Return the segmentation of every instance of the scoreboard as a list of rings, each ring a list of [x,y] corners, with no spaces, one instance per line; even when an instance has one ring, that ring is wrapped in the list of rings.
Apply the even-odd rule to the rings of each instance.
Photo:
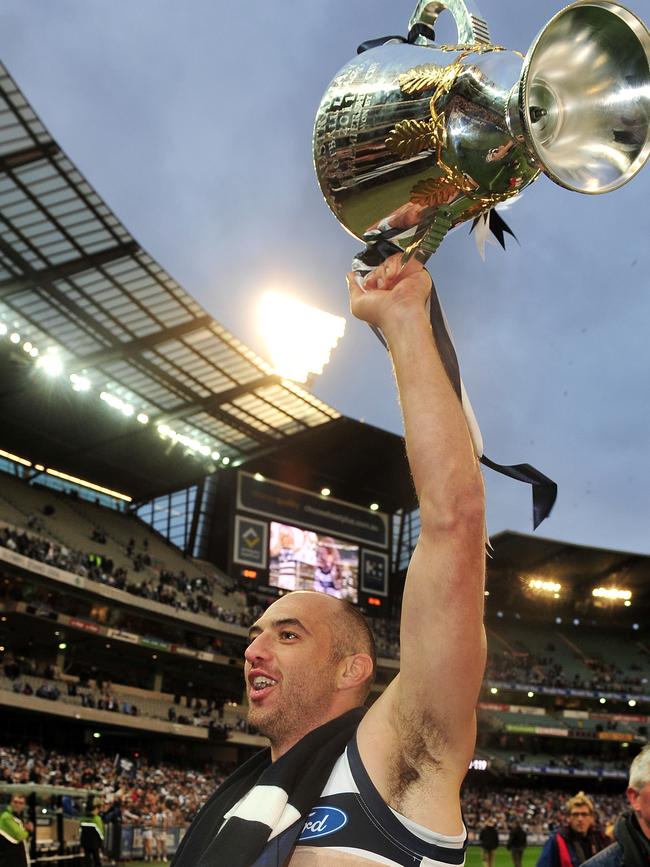
[[[390,515],[252,474],[239,470],[236,481],[229,560],[229,573],[240,578],[245,586],[277,594],[300,589],[315,590],[346,599],[373,613],[381,614],[386,610],[389,590]]]

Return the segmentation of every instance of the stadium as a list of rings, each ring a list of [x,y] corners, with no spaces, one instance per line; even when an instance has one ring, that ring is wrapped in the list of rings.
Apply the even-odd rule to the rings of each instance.
[[[0,452],[0,699],[3,723],[0,744],[0,791],[3,805],[14,791],[26,794],[33,863],[80,864],[79,824],[89,798],[100,803],[106,827],[105,857],[113,862],[169,859],[198,809],[224,777],[267,742],[248,725],[242,671],[248,628],[275,597],[295,589],[319,589],[322,556],[337,561],[337,591],[370,619],[379,652],[379,673],[370,700],[381,694],[399,669],[399,612],[405,572],[420,530],[417,507],[401,437],[341,415],[302,386],[282,376],[212,317],[139,245],[49,134],[4,66],[0,71],[0,372],[2,378]],[[567,796],[583,789],[594,799],[603,830],[622,812],[629,763],[647,741],[650,716],[649,557],[503,531],[491,539],[486,602],[489,659],[478,710],[478,743],[463,789],[463,810],[472,843],[489,817],[495,819],[503,845],[515,819],[528,833],[527,865],[562,817]]]

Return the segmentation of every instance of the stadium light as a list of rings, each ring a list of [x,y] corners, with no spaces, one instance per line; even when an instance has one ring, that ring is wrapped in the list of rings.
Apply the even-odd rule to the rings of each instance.
[[[494,687],[492,687],[490,688],[490,692],[493,696],[494,695],[498,694],[498,688]]]
[[[372,503],[371,503],[369,508],[370,508],[371,511],[375,512],[379,510],[379,504],[378,504],[374,502]]]
[[[61,650],[66,650],[67,648],[67,643],[65,642],[60,642],[58,645],[58,649]]]
[[[47,375],[53,377],[59,376],[63,371],[63,363],[60,358],[56,349],[51,348],[43,355],[42,355],[37,363],[38,367]]]
[[[44,471],[49,475],[73,483],[126,502],[132,502],[132,498],[129,496],[104,487],[57,470],[49,468]]]
[[[636,700],[632,699],[631,698],[628,702],[628,706],[632,708],[636,707],[637,704]]]
[[[32,466],[32,462],[7,451],[0,449],[0,457],[3,457],[13,462],[19,463],[24,466],[30,467]]]
[[[606,699],[603,697],[602,696],[599,700],[599,703],[604,705],[605,703],[606,705]]]
[[[101,738],[101,733],[96,731],[94,732],[93,733],[93,738],[97,739]]]
[[[264,476],[261,473],[257,472],[254,475],[254,479],[259,482],[261,482],[265,480]]]
[[[323,497],[327,497],[331,495],[331,491],[329,488],[325,487],[323,488],[322,488],[320,493]]]
[[[4,323],[0,322],[0,336],[5,336],[7,333],[7,327]]]
[[[33,346],[30,351],[29,353],[30,357],[35,358],[39,357],[39,351],[37,347]]]
[[[32,348],[33,348],[33,344],[29,341],[25,341],[22,346],[23,350],[27,353],[30,353]]]
[[[536,593],[544,593],[551,594],[557,599],[562,590],[562,585],[558,582],[547,580],[534,578],[530,578],[527,582],[528,589]]]
[[[306,383],[310,374],[321,374],[339,340],[343,337],[346,323],[345,319],[323,311],[276,291],[267,291],[261,298],[258,313],[260,331],[266,344],[273,367],[278,375],[294,381]]]
[[[631,601],[632,597],[631,591],[626,589],[614,587],[597,587],[592,590],[592,597],[613,601]]]
[[[533,698],[535,695],[536,694],[532,691],[528,691],[527,695],[529,699],[530,698]]]
[[[226,466],[230,463],[230,459],[228,456],[224,456],[222,459],[222,463],[225,467]]]
[[[121,412],[128,417],[132,416],[134,412],[132,405],[107,391],[102,391],[99,398],[113,408]]]
[[[5,647],[2,645],[0,645],[0,652],[4,652],[5,651]]]
[[[73,373],[69,378],[71,383],[74,390],[79,392],[84,391],[90,390],[91,384],[90,380],[86,377]]]
[[[15,332],[13,332],[10,336],[10,341],[15,344],[21,343],[20,342],[21,338],[19,333]]]
[[[215,461],[219,461],[221,456],[219,452],[214,450],[211,454],[211,458]]]
[[[138,414],[136,418],[139,423],[145,425],[149,422],[149,418],[147,414],[142,412]]]

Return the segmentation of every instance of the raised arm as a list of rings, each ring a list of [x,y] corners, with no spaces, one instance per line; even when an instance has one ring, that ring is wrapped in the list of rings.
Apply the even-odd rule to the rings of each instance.
[[[352,313],[382,330],[387,340],[395,372],[404,421],[408,457],[420,507],[421,534],[409,566],[402,605],[400,674],[368,713],[359,731],[360,749],[372,778],[386,800],[411,818],[443,833],[458,833],[460,826],[458,791],[472,755],[475,739],[475,708],[485,663],[485,637],[483,625],[485,516],[482,478],[460,402],[451,386],[435,346],[425,305],[432,286],[428,275],[414,259],[402,270],[399,255],[390,258],[367,279],[363,290],[349,274]],[[379,743],[386,749],[383,754],[371,745]]]

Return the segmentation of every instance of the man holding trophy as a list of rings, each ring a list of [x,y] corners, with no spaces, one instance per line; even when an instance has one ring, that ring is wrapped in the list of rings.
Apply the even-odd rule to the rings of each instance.
[[[409,566],[402,607],[400,673],[366,713],[362,707],[374,675],[374,648],[369,630],[358,611],[344,601],[314,592],[289,593],[276,601],[252,627],[245,668],[251,723],[270,739],[271,747],[245,764],[214,795],[189,829],[173,863],[182,867],[325,864],[464,864],[465,835],[458,793],[474,751],[476,704],[486,658],[483,623],[485,528],[483,482],[464,415],[436,349],[426,308],[432,286],[429,275],[415,259],[403,267],[399,255],[388,259],[362,283],[354,273],[347,275],[353,315],[382,330],[391,353],[403,412],[408,455],[421,511],[421,535]]]
[[[609,192],[632,178],[650,155],[650,35],[640,19],[612,0],[580,0],[559,13],[543,30],[526,57],[491,44],[486,23],[461,0],[419,0],[406,38],[389,37],[362,44],[358,55],[332,81],[317,112],[313,158],[326,203],[349,232],[367,245],[348,277],[352,313],[372,327],[391,354],[403,415],[408,457],[420,508],[421,532],[408,569],[402,603],[400,672],[367,712],[363,706],[373,680],[376,663],[373,636],[359,611],[341,599],[313,592],[292,592],[275,601],[251,628],[245,666],[250,722],[270,740],[270,748],[253,757],[220,786],[191,825],[174,859],[173,867],[266,867],[272,865],[463,865],[466,839],[459,794],[475,745],[475,711],[486,655],[483,615],[485,556],[485,507],[480,462],[534,485],[535,526],[548,514],[555,498],[555,484],[527,464],[501,468],[486,459],[436,293],[424,266],[451,228],[468,219],[487,219],[495,232],[504,231],[493,208],[524,189],[543,171],[564,188],[586,193]],[[436,46],[433,25],[445,7],[453,13],[458,29],[458,45]]]

